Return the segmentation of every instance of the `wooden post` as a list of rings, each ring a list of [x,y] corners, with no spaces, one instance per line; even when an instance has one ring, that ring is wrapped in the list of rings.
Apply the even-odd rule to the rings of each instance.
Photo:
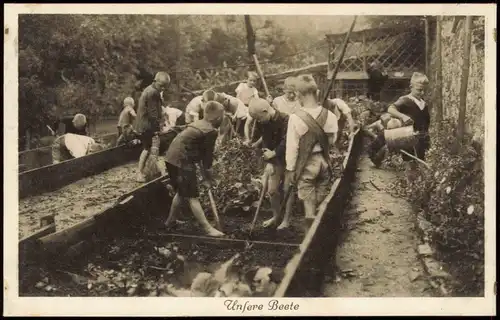
[[[253,55],[256,54],[256,50],[255,46],[256,38],[252,25],[251,20],[249,15],[244,15],[246,30],[247,45],[249,57],[249,62],[252,62],[253,58]]]
[[[429,74],[429,65],[430,47],[430,37],[429,24],[428,17],[424,17],[425,35],[425,72],[428,76]]]
[[[462,71],[460,93],[460,103],[458,119],[457,134],[458,141],[462,143],[465,131],[465,121],[467,97],[467,91],[469,74],[470,62],[471,33],[472,20],[472,16],[466,16],[464,28],[464,54],[462,67]]]
[[[363,54],[362,58],[363,64],[363,71],[364,69],[365,73],[368,68],[368,66],[366,56],[367,52],[366,51],[366,35],[364,32],[362,35],[362,41],[363,51],[362,49]]]
[[[442,37],[441,33],[442,21],[442,16],[437,16],[436,27],[436,64],[435,62],[436,80],[435,87],[437,88],[436,93],[435,101],[436,115],[436,121],[439,129],[441,127],[443,116],[442,91],[443,90],[442,71]]]

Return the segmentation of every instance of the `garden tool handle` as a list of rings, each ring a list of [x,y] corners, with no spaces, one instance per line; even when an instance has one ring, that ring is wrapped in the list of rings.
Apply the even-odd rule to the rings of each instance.
[[[218,214],[217,209],[213,195],[211,190],[209,189],[208,188],[208,193],[211,205],[212,210],[215,220],[217,227],[218,227],[220,231],[222,228]]]
[[[258,216],[265,194],[267,191],[268,185],[269,175],[266,173],[263,178],[263,185],[262,190],[260,195],[259,200],[254,216],[250,229],[250,234],[251,234],[255,226]]]

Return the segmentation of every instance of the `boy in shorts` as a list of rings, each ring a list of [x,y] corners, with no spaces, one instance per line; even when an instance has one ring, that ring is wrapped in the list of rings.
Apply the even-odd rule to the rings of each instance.
[[[166,153],[165,158],[167,170],[170,177],[172,186],[176,193],[172,202],[169,215],[165,223],[165,227],[169,228],[176,217],[180,213],[183,203],[188,204],[195,217],[202,226],[207,235],[215,237],[222,237],[224,234],[209,224],[199,200],[199,194],[197,177],[196,172],[196,164],[200,162],[200,167],[205,178],[204,185],[211,187],[212,176],[211,171],[213,159],[213,154],[218,133],[217,129],[220,127],[224,116],[224,108],[219,102],[211,101],[206,104],[203,119],[194,122],[190,124],[181,132],[175,137]]]

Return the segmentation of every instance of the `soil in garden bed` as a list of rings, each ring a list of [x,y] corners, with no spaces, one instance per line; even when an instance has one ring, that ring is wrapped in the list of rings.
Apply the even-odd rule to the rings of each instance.
[[[56,226],[57,230],[61,230],[82,221],[112,205],[112,201],[123,194],[132,190],[141,184],[135,181],[136,177],[135,171],[136,161],[122,166],[116,167],[96,175],[82,179],[55,191],[19,200],[19,237],[22,238],[36,231],[39,227],[39,219],[46,215],[55,214]]]
[[[71,261],[71,265],[52,267],[52,271],[38,270],[39,280],[35,281],[21,292],[21,296],[116,296],[170,296],[168,288],[173,286],[177,289],[189,289],[194,277],[200,272],[213,272],[237,253],[241,253],[243,258],[239,263],[244,270],[254,267],[269,267],[278,272],[282,271],[295,252],[296,248],[279,246],[274,249],[270,247],[250,249],[246,251],[241,247],[232,247],[202,243],[173,242],[145,239],[138,239],[122,238],[94,244],[93,252],[77,260]]]

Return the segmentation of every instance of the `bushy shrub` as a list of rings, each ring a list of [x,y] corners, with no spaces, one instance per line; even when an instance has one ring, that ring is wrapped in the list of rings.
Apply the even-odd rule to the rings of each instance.
[[[405,193],[409,199],[426,218],[432,224],[431,241],[437,252],[438,258],[447,264],[450,272],[456,280],[453,286],[454,296],[482,296],[484,291],[484,179],[483,158],[481,152],[472,147],[472,140],[468,137],[459,149],[455,148],[456,136],[452,123],[444,122],[441,130],[431,129],[432,144],[426,156],[426,161],[431,168],[420,167],[417,180],[409,185],[405,183]]]

